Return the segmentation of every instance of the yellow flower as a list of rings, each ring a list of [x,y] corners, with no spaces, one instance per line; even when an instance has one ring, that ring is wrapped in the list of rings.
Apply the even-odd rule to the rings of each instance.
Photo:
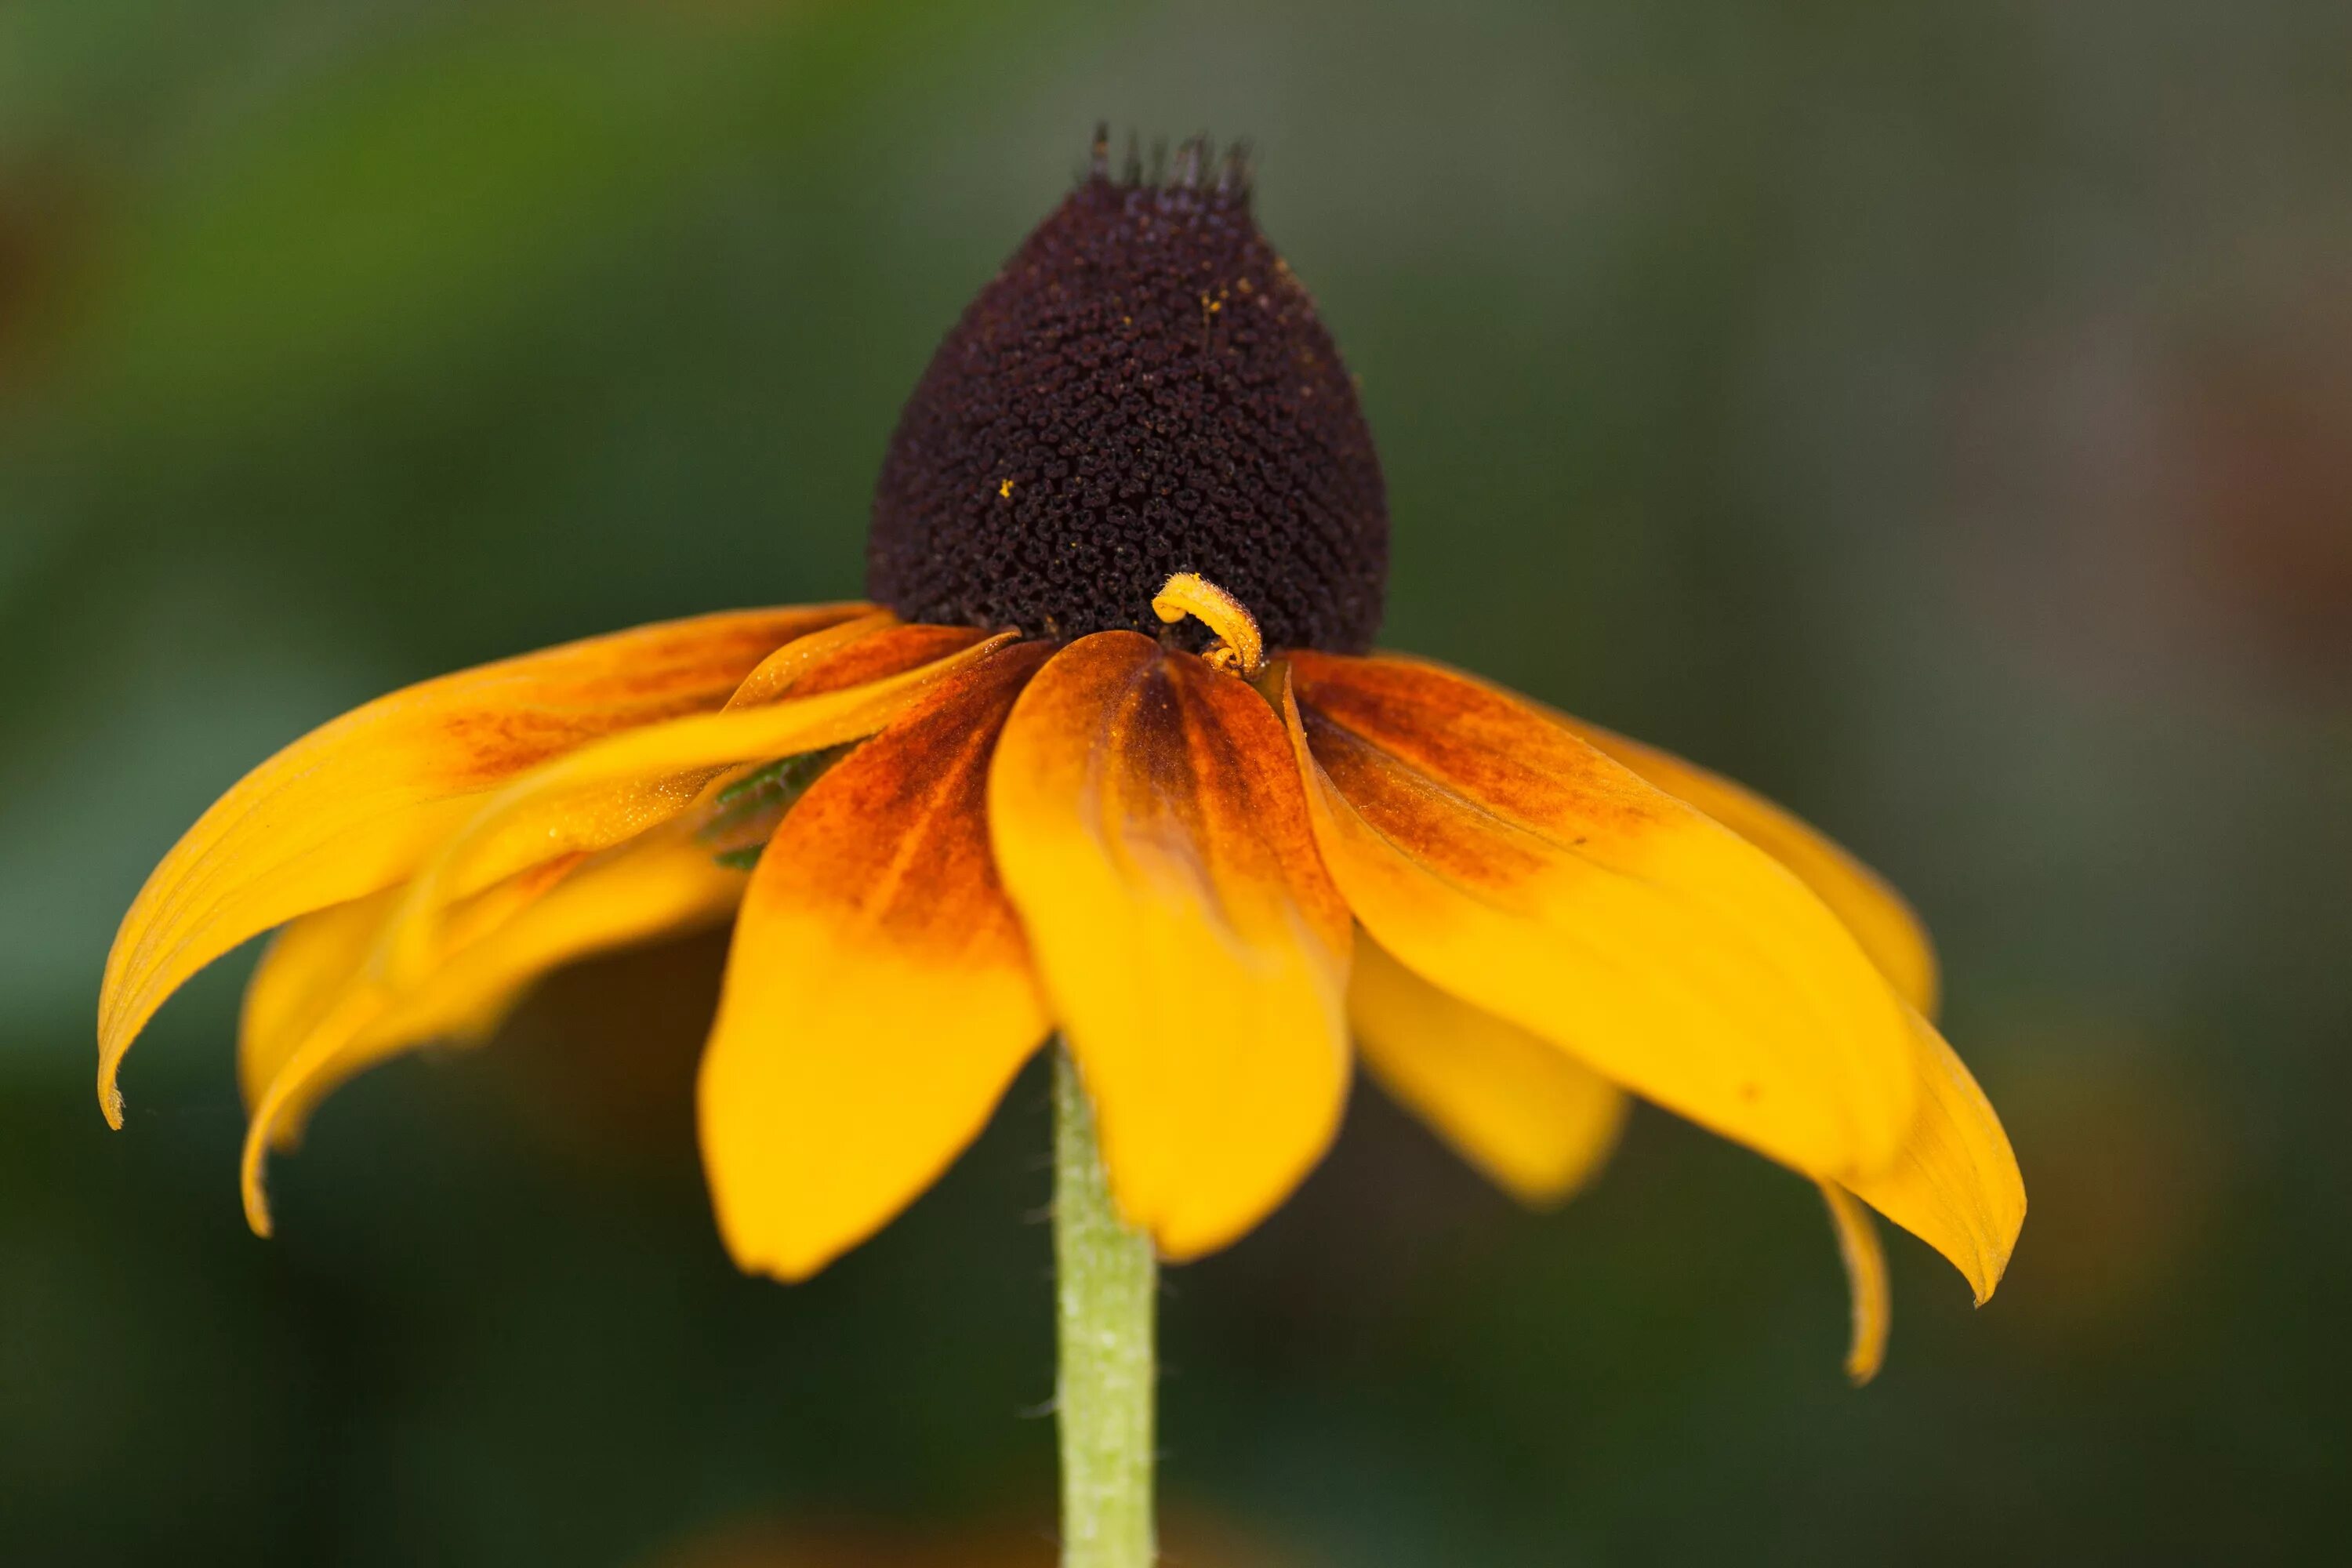
[[[1534,1204],[1565,1197],[1603,1161],[1636,1094],[1803,1173],[1825,1193],[1855,1288],[1854,1375],[1874,1369],[1885,1330],[1885,1279],[1864,1203],[1927,1241],[1989,1297],[2022,1223],[2023,1185],[1993,1110],[1933,1024],[1937,969],[1918,922],[1874,875],[1789,814],[1715,774],[1433,663],[1369,651],[1385,585],[1386,500],[1352,385],[1307,297],[1251,221],[1245,181],[1182,161],[1166,184],[1112,178],[1101,161],[950,333],[908,407],[884,468],[870,540],[870,603],[730,613],[644,627],[455,674],[380,699],[299,740],[224,795],[156,868],[109,957],[100,1016],[100,1100],[119,1126],[118,1068],[134,1036],[192,973],[255,934],[282,927],[249,984],[240,1037],[248,1218],[267,1232],[261,1163],[352,1074],[427,1039],[483,1037],[537,977],[579,956],[732,918],[734,945],[699,1083],[700,1139],[720,1232],[743,1268],[797,1280],[869,1236],[920,1194],[980,1130],[1022,1064],[1058,1030],[1084,1076],[1118,1207],[1173,1260],[1228,1245],[1285,1199],[1332,1139],[1357,1059],[1500,1185]]]

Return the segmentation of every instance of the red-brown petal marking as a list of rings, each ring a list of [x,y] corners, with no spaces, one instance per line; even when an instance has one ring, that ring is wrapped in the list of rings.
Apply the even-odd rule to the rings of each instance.
[[[818,633],[829,645],[774,699],[677,721],[599,742],[537,769],[480,805],[418,870],[386,948],[394,981],[408,984],[419,978],[434,947],[433,926],[448,903],[553,855],[601,849],[666,822],[686,809],[731,764],[817,750],[871,734],[898,716],[930,685],[982,651],[986,634],[968,629],[892,625],[832,646],[835,632]]]
[[[1839,1177],[1884,1170],[1902,1142],[1918,1097],[1906,1011],[1837,918],[1787,869],[1727,829],[1648,784],[1523,701],[1449,671],[1398,660],[1298,654],[1291,659],[1293,733],[1326,863],[1369,932],[1403,963],[1444,989],[1548,1038],[1622,1085],[1811,1175]]]
[[[730,710],[769,703],[791,692],[816,666],[833,661],[846,647],[903,624],[888,610],[868,611],[795,639],[776,648],[743,679],[724,705]]]
[[[728,702],[729,709],[762,705],[785,698],[803,699],[866,683],[946,658],[979,642],[987,635],[969,627],[901,623],[887,611],[878,611],[825,629],[776,650],[746,678]]]
[[[1349,1077],[1343,1002],[1351,931],[1346,910],[1317,858],[1304,797],[1278,718],[1251,686],[1130,632],[1109,631],[1076,641],[1045,666],[1014,709],[992,772],[989,815],[999,866],[1028,933],[1049,998],[1097,1108],[1108,1170],[1120,1207],[1174,1259],[1197,1256],[1232,1242],[1283,1199],[1320,1154],[1339,1123]]]
[[[99,1095],[110,1122],[121,1120],[114,1077],[131,1043],[162,1003],[195,971],[252,936],[301,914],[374,892],[404,879],[493,790],[530,768],[604,736],[717,708],[778,645],[867,612],[868,605],[845,605],[729,613],[667,623],[574,643],[442,677],[379,699],[310,732],[249,773],[208,810],[156,868],[123,921],[110,955],[100,1000]]]
[[[891,626],[842,648],[814,667],[793,684],[785,694],[798,700],[843,690],[944,660],[989,638],[991,634],[969,627],[914,624]]]
[[[701,1142],[721,1232],[740,1266],[791,1280],[805,1278],[878,1228],[922,1192],[982,1129],[1012,1078],[1050,1029],[1018,921],[1003,891],[990,850],[985,814],[988,765],[1008,711],[1051,649],[1034,642],[1001,649],[940,685],[887,729],[834,766],[791,810],[759,863],[740,913],[719,1017],[702,1067],[699,1092]]]

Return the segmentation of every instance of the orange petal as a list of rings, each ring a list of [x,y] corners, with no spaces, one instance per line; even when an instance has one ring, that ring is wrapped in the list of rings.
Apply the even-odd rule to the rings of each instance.
[[[1098,1111],[1107,1166],[1121,1209],[1173,1258],[1193,1258],[1232,1242],[1283,1199],[1324,1150],[1341,1115],[1349,1075],[1343,1008],[1350,932],[1347,911],[1317,860],[1301,792],[1278,718],[1251,686],[1130,632],[1105,632],[1075,642],[1046,665],[1014,706],[992,771],[988,808],[998,864],[1028,933],[1047,994]]]
[[[1596,1173],[1616,1144],[1629,1105],[1622,1092],[1549,1042],[1431,985],[1360,932],[1355,945],[1348,1007],[1364,1064],[1394,1097],[1426,1121],[1472,1163],[1526,1204],[1543,1205],[1563,1201]]]
[[[901,626],[895,615],[887,610],[876,610],[819,629],[778,647],[742,679],[724,705],[729,709],[762,705],[790,694],[806,694],[796,690],[820,668],[836,663],[848,647],[866,641],[878,632]]]
[[[1021,931],[991,858],[985,815],[988,765],[1008,711],[1051,649],[1025,643],[994,653],[935,688],[892,725],[838,762],[793,805],[760,860],[738,922],[719,1016],[702,1065],[699,1089],[701,1143],[721,1233],[739,1266],[787,1279],[804,1279],[880,1227],[927,1188],[982,1129],[1013,1076],[1050,1030]]]
[[[1883,1363],[1891,1321],[1891,1293],[1884,1254],[1874,1224],[1862,1205],[1834,1183],[1822,1183],[1820,1188],[1827,1205],[1849,1284],[1852,1324],[1844,1370],[1856,1387],[1874,1380]]]
[[[1845,1186],[1889,1218],[1936,1247],[1967,1277],[1979,1306],[1990,1299],[2006,1268],[2027,1210],[2026,1193],[2012,1148],[1990,1103],[1959,1058],[1931,1024],[1913,1016],[1916,1071],[1923,1087],[1919,1110],[1895,1161],[1880,1173],[1846,1179]]]
[[[1906,1012],[1842,922],[1789,870],[1728,829],[1643,781],[1519,700],[1454,673],[1416,663],[1298,653],[1291,658],[1293,737],[1326,863],[1367,931],[1401,961],[1444,989],[1550,1040],[1619,1084],[1817,1178],[1883,1170],[1908,1129],[1918,1096]]]
[[[1661,750],[1568,715],[1550,712],[1557,721],[1660,789],[1706,814],[1778,859],[1802,880],[1843,920],[1864,950],[1910,1005],[1931,1018],[1938,1002],[1938,970],[1932,942],[1917,917],[1899,893],[1850,852],[1782,807],[1728,779]]]
[[[430,964],[436,923],[450,902],[554,854],[597,850],[647,830],[686,810],[730,764],[818,750],[873,733],[887,724],[938,679],[1010,638],[959,628],[892,625],[831,649],[775,700],[649,726],[591,744],[536,769],[483,804],[418,870],[389,939],[388,960],[394,981],[412,984]]]
[[[195,971],[248,938],[297,916],[373,893],[403,879],[493,790],[525,771],[600,737],[716,707],[778,645],[864,611],[855,605],[731,613],[667,623],[575,643],[436,679],[383,698],[313,731],[252,772],[209,809],[156,868],[123,921],[109,957],[100,1002],[99,1097],[110,1123],[121,1122],[116,1072],[131,1042],[162,1003]]]
[[[774,689],[772,695],[804,699],[873,683],[950,658],[985,641],[992,648],[1009,641],[1011,633],[991,635],[969,627],[919,624],[901,624],[887,616],[877,618],[885,622],[861,637],[847,639],[800,665],[798,674]],[[747,690],[775,680],[786,659],[786,649],[782,650],[746,683]],[[740,691],[730,706],[743,706],[747,699]]]
[[[247,1131],[243,1175],[248,1220],[263,1235],[269,1226],[262,1178],[266,1152],[291,1142],[312,1110],[331,1089],[369,1067],[431,1039],[482,1039],[537,979],[576,959],[717,922],[730,915],[743,894],[746,874],[719,866],[688,831],[671,826],[594,858],[532,869],[465,901],[446,928],[446,943],[424,980],[407,987],[388,984],[379,963],[394,911],[374,900],[325,913],[355,927],[370,902],[381,916],[373,942],[362,943],[350,930],[292,927],[293,954],[282,940],[257,976],[244,1075],[248,1085],[262,1079]],[[328,994],[335,961],[357,952],[359,959],[341,988]],[[292,1008],[262,998],[281,996],[301,1002]],[[308,948],[317,956],[314,968],[300,954]]]

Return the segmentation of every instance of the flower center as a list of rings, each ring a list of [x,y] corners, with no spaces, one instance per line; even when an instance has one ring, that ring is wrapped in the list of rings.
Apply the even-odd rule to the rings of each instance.
[[[937,352],[903,412],[877,482],[868,546],[868,595],[906,618],[1070,637],[1108,628],[1156,631],[1154,602],[1175,574],[1212,580],[1254,610],[1264,646],[1360,652],[1370,646],[1381,618],[1386,574],[1387,514],[1380,465],[1350,379],[1308,296],[1254,222],[1245,167],[1236,153],[1213,169],[1204,139],[1185,144],[1165,178],[1147,181],[1133,153],[1118,178],[1099,135],[1090,174],[982,291]],[[1197,649],[1227,629],[1185,601],[1173,637]]]

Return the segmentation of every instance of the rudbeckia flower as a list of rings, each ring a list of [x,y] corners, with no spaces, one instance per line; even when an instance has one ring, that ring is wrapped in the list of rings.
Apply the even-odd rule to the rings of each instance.
[[[1189,143],[1163,179],[1112,170],[1100,146],[1089,173],[979,295],[937,352],[888,446],[871,519],[866,602],[722,613],[601,637],[431,680],[367,704],[298,741],[231,789],[163,860],[124,920],[104,976],[98,1090],[115,1123],[123,1053],[174,987],[247,938],[278,928],[247,991],[238,1065],[251,1115],[243,1186],[253,1228],[268,1232],[262,1163],[345,1079],[425,1041],[483,1038],[538,977],[584,954],[732,920],[732,952],[698,1080],[699,1134],[720,1235],[742,1268],[799,1280],[874,1232],[926,1189],[981,1130],[1023,1063],[1058,1033],[1090,1099],[1116,1210],[1172,1261],[1224,1247],[1283,1202],[1332,1141],[1358,1061],[1497,1184],[1531,1203],[1562,1199],[1605,1159],[1633,1095],[1671,1110],[1819,1184],[1854,1282],[1853,1374],[1875,1367],[1886,1321],[1885,1268],[1865,1205],[1927,1241],[1989,1297],[2023,1217],[2022,1183],[1993,1109],[1935,1026],[1936,963],[1917,921],[1879,879],[1793,816],[1708,772],[1433,661],[1371,649],[1383,605],[1389,524],[1381,470],[1351,380],[1308,295],[1255,224],[1245,170]]]

